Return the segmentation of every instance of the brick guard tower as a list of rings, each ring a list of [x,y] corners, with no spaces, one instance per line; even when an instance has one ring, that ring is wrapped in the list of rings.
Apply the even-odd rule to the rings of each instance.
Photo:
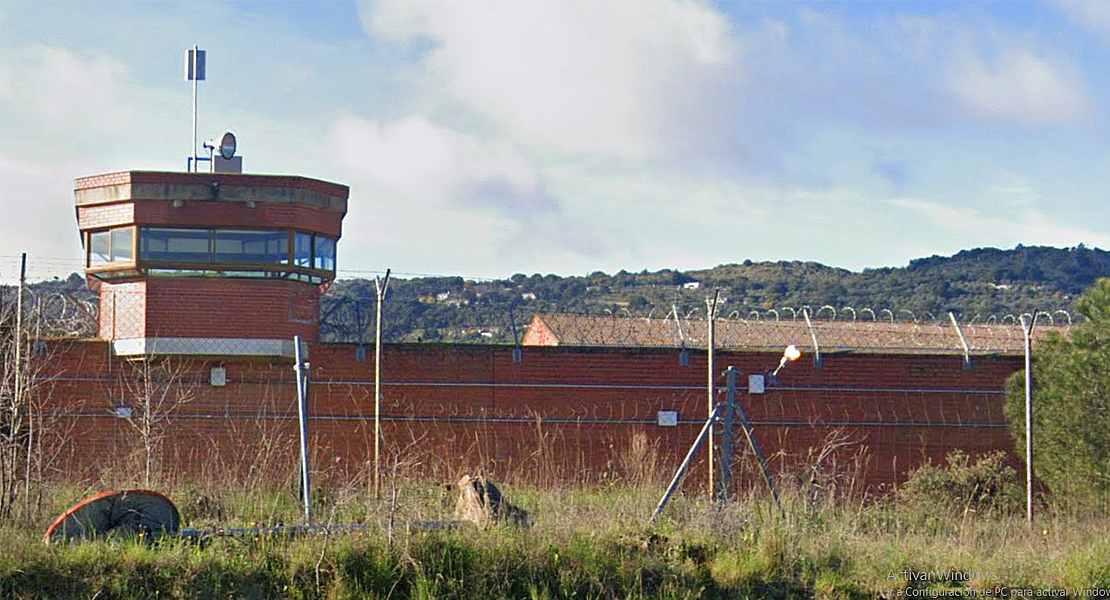
[[[85,252],[88,285],[99,293],[99,337],[111,342],[117,355],[136,357],[151,355],[292,356],[294,334],[311,343],[318,340],[319,296],[335,277],[337,244],[350,190],[346,186],[304,177],[223,173],[127,171],[80,178],[75,181],[76,214]]]

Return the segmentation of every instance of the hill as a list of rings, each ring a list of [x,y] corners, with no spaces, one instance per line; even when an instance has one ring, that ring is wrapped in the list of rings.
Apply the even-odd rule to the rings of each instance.
[[[950,257],[934,256],[912,260],[906,267],[870,269],[856,272],[812,262],[785,261],[732,263],[699,270],[622,271],[611,275],[598,271],[585,276],[530,275],[516,274],[506,279],[477,281],[456,277],[430,277],[392,280],[384,307],[383,329],[386,340],[510,343],[521,336],[533,312],[564,312],[666,316],[671,313],[705,315],[707,298],[720,289],[719,315],[725,316],[785,318],[807,306],[822,318],[885,318],[927,320],[945,317],[950,311],[963,321],[986,320],[1024,312],[1069,310],[1074,299],[1099,276],[1110,276],[1110,252],[1080,246],[1067,249],[1019,246],[1009,250],[986,248],[966,250]],[[324,341],[371,342],[374,334],[375,288],[373,279],[336,280],[321,300],[321,334]],[[94,309],[94,297],[77,273],[66,278],[32,284],[31,289],[42,301],[41,311],[60,314],[58,334],[91,334],[96,328],[88,316]],[[15,294],[10,286],[0,290],[0,301],[6,306]]]
[[[1110,276],[1110,252],[1080,246],[1066,249],[1019,246],[1010,250],[983,248],[963,251],[951,257],[932,256],[911,261],[906,267],[872,269],[856,272],[809,262],[790,261],[725,264],[710,269],[686,271],[671,270],[590,274],[585,276],[516,275],[504,280],[477,281],[454,277],[396,279],[383,308],[383,329],[385,339],[412,341],[454,341],[512,343],[514,326],[519,337],[533,312],[621,313],[663,316],[671,312],[705,314],[707,298],[720,288],[720,315],[747,316],[754,311],[773,317],[774,311],[784,317],[806,305],[826,319],[836,313],[841,318],[883,316],[900,320],[944,318],[949,311],[965,322],[1025,312],[1070,310],[1072,300],[1099,276]],[[374,281],[353,279],[337,281],[324,297],[322,310],[324,339],[339,341],[373,340]]]

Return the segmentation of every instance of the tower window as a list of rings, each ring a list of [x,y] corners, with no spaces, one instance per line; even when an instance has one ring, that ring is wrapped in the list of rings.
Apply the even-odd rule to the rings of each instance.
[[[336,264],[336,239],[308,232],[285,230],[201,228],[179,228],[144,226],[139,231],[139,258],[146,273],[161,275],[287,278],[318,283],[325,279],[319,271],[334,272]],[[109,255],[115,238],[105,242],[98,236],[104,232],[94,232],[90,238],[90,245],[97,250],[107,243]],[[121,238],[120,244],[132,247],[134,234],[129,231],[126,239]]]
[[[314,259],[314,268],[323,270],[334,271],[336,264],[335,258],[336,252],[336,240],[322,236],[316,234],[315,238]]]
[[[88,266],[120,262],[132,262],[134,258],[134,228],[129,226],[88,232]]]
[[[308,268],[312,267],[313,234],[297,231],[294,235],[294,240],[293,263],[295,266]]]
[[[287,263],[289,259],[288,253],[289,237],[287,231],[245,230],[215,230],[215,261],[219,263],[242,262],[275,263]]]
[[[207,229],[162,228],[143,227],[141,234],[141,244],[140,257],[144,260],[193,262],[203,263],[212,261],[211,243],[212,231]]]

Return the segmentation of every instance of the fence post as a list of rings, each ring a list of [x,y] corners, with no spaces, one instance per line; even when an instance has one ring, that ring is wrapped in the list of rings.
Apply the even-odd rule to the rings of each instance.
[[[28,435],[26,456],[24,490],[24,499],[25,507],[29,507],[31,470],[33,425],[30,408],[24,406],[23,389],[24,366],[23,347],[24,343],[23,322],[23,302],[26,284],[26,263],[27,255],[24,251],[21,255],[21,265],[17,303],[15,347],[14,416],[17,422],[10,424],[14,431],[22,417],[27,416]],[[12,468],[13,484],[15,480],[16,464],[13,459]]]
[[[1020,318],[1020,323],[1023,331],[1024,341],[1024,362],[1025,422],[1025,451],[1026,473],[1026,514],[1027,524],[1032,528],[1032,516],[1033,512],[1032,499],[1032,461],[1031,414],[1031,340],[1033,329],[1036,323],[1036,315],[1023,314]],[[1030,316],[1028,323],[1027,325],[1026,316]]]
[[[708,384],[707,415],[713,412],[716,402],[715,375],[715,326],[716,310],[720,291],[718,286],[711,302],[707,297],[707,361],[708,365],[707,374]],[[714,493],[714,473],[715,469],[714,458],[714,444],[712,428],[708,434],[709,438],[708,453],[708,490],[711,497]]]
[[[295,364],[294,368],[296,375],[299,427],[302,495],[304,505],[305,525],[311,524],[310,491],[310,480],[307,447],[307,400],[309,371],[302,360],[301,343],[301,337],[297,334],[294,338],[295,350]]]
[[[732,431],[733,425],[733,413],[735,408],[736,378],[736,369],[731,365],[726,369],[727,389],[721,446],[721,454],[719,458],[721,469],[720,487],[718,494],[718,502],[724,502],[728,500],[729,490],[731,483]]]
[[[25,293],[26,281],[26,260],[27,256],[25,252],[21,256],[21,264],[19,284],[17,296],[17,303],[15,339],[16,340],[15,351],[15,380],[14,384],[15,400],[15,405],[18,411],[22,406],[21,401],[23,368],[22,361],[23,335],[23,301]]]
[[[376,329],[374,385],[375,390],[374,413],[374,491],[376,499],[380,499],[380,454],[381,432],[380,416],[381,396],[381,365],[382,331],[381,325],[383,300],[389,283],[390,269],[387,269],[384,278],[375,277],[376,291]]]

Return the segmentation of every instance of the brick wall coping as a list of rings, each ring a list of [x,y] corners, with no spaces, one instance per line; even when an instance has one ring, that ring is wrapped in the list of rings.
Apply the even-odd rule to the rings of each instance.
[[[80,190],[115,185],[143,183],[162,184],[207,184],[214,180],[231,185],[286,187],[306,189],[346,199],[349,195],[349,186],[301,176],[228,173],[198,173],[158,171],[129,170],[75,178],[74,190]]]
[[[298,203],[346,214],[349,195],[349,186],[299,176],[222,173],[197,173],[142,171],[123,171],[76,178],[74,186],[75,202],[78,207],[112,203],[155,200],[170,201],[212,200],[226,201]]]

